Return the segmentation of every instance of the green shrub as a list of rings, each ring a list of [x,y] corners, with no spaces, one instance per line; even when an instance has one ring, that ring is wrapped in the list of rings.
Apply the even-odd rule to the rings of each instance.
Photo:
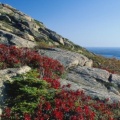
[[[27,113],[33,113],[39,103],[40,99],[40,97],[44,97],[49,100],[52,100],[56,92],[56,90],[52,88],[49,88],[49,84],[45,81],[38,78],[36,77],[39,75],[37,71],[38,70],[33,70],[23,75],[18,75],[15,77],[13,77],[13,81],[12,82],[8,81],[6,82],[7,88],[7,94],[9,94],[9,95],[6,100],[6,102],[7,106],[12,107],[12,111],[22,113],[20,114]]]

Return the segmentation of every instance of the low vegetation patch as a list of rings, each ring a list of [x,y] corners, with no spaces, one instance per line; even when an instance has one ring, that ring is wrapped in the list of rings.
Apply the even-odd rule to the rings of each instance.
[[[72,90],[66,91],[65,89],[66,87],[70,88],[70,84],[66,85],[67,86],[60,87],[59,78],[64,72],[64,68],[58,61],[45,57],[40,56],[39,54],[34,51],[31,50],[26,48],[17,48],[13,46],[0,45],[0,57],[1,69],[3,69],[9,67],[16,67],[24,65],[28,65],[32,67],[32,71],[22,75],[16,75],[18,76],[11,78],[14,80],[6,82],[7,89],[7,93],[8,95],[6,101],[6,107],[1,117],[2,119],[3,120],[115,120],[119,119],[120,115],[120,103],[108,104],[109,100],[109,98],[103,101],[95,100],[93,100],[90,96],[86,96],[83,91],[79,90],[75,91],[70,91]]]
[[[3,45],[1,43],[0,48],[0,69],[4,69],[10,67],[8,68],[15,67],[19,67],[25,65],[27,65],[33,68],[37,68],[39,71],[41,76],[39,77],[45,77],[43,76],[50,78],[59,78],[59,77],[64,71],[64,67],[56,60],[51,59],[51,58],[40,56],[38,53],[27,48],[16,48],[15,46],[11,46]]]
[[[44,97],[48,100],[51,100],[55,95],[55,93],[57,90],[53,88],[55,86],[52,86],[52,81],[51,84],[49,83],[45,80],[41,80],[39,77],[39,72],[37,70],[33,70],[25,74],[16,76],[17,77],[13,77],[13,81],[8,81],[5,83],[7,88],[7,90],[6,90],[9,96],[7,98],[6,102],[7,106],[8,106],[16,113],[21,113],[19,114],[28,113],[34,113],[34,112],[38,105],[40,100],[40,96]]]

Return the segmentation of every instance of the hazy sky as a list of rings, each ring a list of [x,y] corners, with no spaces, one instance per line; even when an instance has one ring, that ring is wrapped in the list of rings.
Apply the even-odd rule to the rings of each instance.
[[[75,43],[85,47],[87,46],[92,47],[120,47],[120,0],[33,0],[0,0],[0,2],[8,4],[27,14],[36,19],[42,22],[49,28],[55,31],[65,37],[69,39]]]

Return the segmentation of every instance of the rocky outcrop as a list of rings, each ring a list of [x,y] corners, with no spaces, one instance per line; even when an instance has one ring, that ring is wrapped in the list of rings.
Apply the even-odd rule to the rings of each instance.
[[[118,84],[117,85],[120,89],[120,76],[116,74],[113,74],[112,77],[112,81],[114,84]]]
[[[108,79],[110,74],[110,73],[104,70],[96,68],[91,68],[78,66],[70,70],[66,76],[66,78],[65,79],[61,79],[60,82],[61,82],[61,86],[64,85],[69,84],[67,83],[71,84],[71,88],[69,89],[75,90],[79,89],[84,91],[85,93],[93,98],[98,98],[102,100],[109,98],[110,100],[110,102],[115,102],[120,100],[120,93],[117,87],[115,87],[119,84],[118,83],[112,84],[114,83],[109,83]],[[118,80],[119,82],[120,80],[120,79]]]
[[[36,46],[36,44],[33,40],[33,42],[26,39],[21,38],[11,33],[1,30],[0,31],[0,44],[13,45],[15,45],[19,47],[25,47],[32,48]]]
[[[55,34],[57,33],[51,30],[46,28],[46,29],[49,33],[49,36],[52,40],[57,42],[63,45],[64,45],[64,38],[61,36],[57,34]]]
[[[16,76],[18,74],[22,74],[30,71],[32,69],[28,66],[24,66],[20,68],[9,68],[2,70],[0,70],[0,115],[2,112],[2,107],[4,107],[4,98],[6,94],[5,93],[5,89],[4,82],[7,80],[11,80],[11,77]]]
[[[75,66],[80,65],[81,66],[85,66],[92,67],[92,60],[90,60],[86,57],[84,55],[73,52],[72,52],[65,50],[57,48],[52,48],[54,49],[47,49],[49,50],[45,49],[42,49],[38,51],[41,55],[47,56],[57,60],[67,68],[67,69],[72,67]]]
[[[106,82],[110,82],[108,80],[110,73],[108,71],[97,68],[91,68],[78,66],[78,67],[73,68],[71,72],[69,73],[75,74],[73,73],[77,73],[83,76],[84,77],[88,77],[88,76],[92,78],[99,79],[97,80],[102,80]]]
[[[10,15],[15,14],[15,17],[19,19],[23,17],[25,19],[29,21],[32,21],[32,18],[25,14],[19,11],[11,6],[7,4],[0,4],[0,11],[1,13],[5,13],[10,14]]]
[[[58,44],[56,45],[69,45],[69,47],[72,46],[74,46],[73,44],[71,45],[71,43],[63,37],[55,32],[45,27],[42,22],[40,22],[36,20],[35,20],[29,16],[6,4],[0,4],[0,29],[4,30],[8,32],[10,32],[21,37],[25,39],[34,41],[34,40],[39,42],[40,41],[44,41],[49,43],[49,40],[51,40],[52,44],[54,45]]]
[[[10,20],[9,16],[5,15],[1,15],[0,18],[0,20],[3,20],[7,22],[11,22],[11,18]]]
[[[55,46],[59,47],[63,46],[62,47],[69,49],[73,51],[77,51],[81,53],[84,51],[87,53],[90,53],[86,50],[85,50],[81,47],[77,45],[76,45],[70,41],[66,38],[65,38],[58,34],[54,31],[51,30],[46,27],[45,26],[43,23],[36,20],[25,14],[14,8],[9,5],[5,4],[0,4],[0,29],[3,30],[9,35],[2,37],[3,31],[1,34],[1,38],[0,43],[6,44],[9,45],[15,45],[21,47],[28,47],[33,48],[35,45],[35,48],[41,48],[41,43],[44,43],[42,44],[47,45],[47,47]],[[89,61],[85,63],[85,66],[90,66],[92,65],[92,61]],[[46,46],[43,46],[43,48],[46,47]],[[9,36],[9,40],[8,37],[8,36]]]
[[[109,98],[111,100],[108,102],[115,102],[120,100],[120,76],[118,75],[113,74],[112,77],[112,81],[111,83],[108,79],[111,74],[107,71],[102,69],[94,68],[92,68],[93,61],[82,55],[77,53],[64,50],[58,48],[54,48],[52,49],[41,49],[38,51],[41,55],[50,57],[57,60],[67,68],[68,68],[68,71],[65,78],[60,80],[61,86],[68,84],[71,84],[71,86],[69,89],[75,90],[79,89],[84,91],[85,93],[93,98],[96,98],[102,100]]]

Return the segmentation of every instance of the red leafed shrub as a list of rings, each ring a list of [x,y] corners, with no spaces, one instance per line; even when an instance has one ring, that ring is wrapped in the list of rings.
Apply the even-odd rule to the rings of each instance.
[[[41,70],[42,67],[42,71],[39,72],[44,72],[43,77],[52,78],[54,77],[55,78],[62,74],[64,70],[64,67],[56,60],[50,59],[52,58],[44,57],[33,51],[27,48],[17,48],[14,46],[8,46],[1,44],[0,45],[0,68],[3,69],[9,67],[14,67],[19,66],[26,65],[26,64],[34,68],[37,68]]]
[[[117,119],[112,110],[120,107],[120,104],[107,104],[103,102],[99,101],[92,100],[90,97],[85,95],[84,92],[79,90],[75,91],[71,91],[61,90],[60,92],[56,93],[56,94],[52,101],[47,101],[46,98],[42,97],[41,96],[40,101],[33,115],[32,113],[31,115],[26,113],[23,116],[24,120],[53,120],[51,119],[58,120],[117,120]],[[3,114],[3,120],[10,118],[10,114],[15,114],[10,111],[10,109],[6,109],[5,114]],[[21,120],[19,117],[18,118],[18,120]],[[13,119],[8,119],[11,120]]]
[[[51,84],[51,87],[57,89],[60,87],[60,81],[59,83],[58,79],[45,78],[43,78],[44,80]]]
[[[31,116],[28,114],[24,114],[24,120],[31,120]]]

